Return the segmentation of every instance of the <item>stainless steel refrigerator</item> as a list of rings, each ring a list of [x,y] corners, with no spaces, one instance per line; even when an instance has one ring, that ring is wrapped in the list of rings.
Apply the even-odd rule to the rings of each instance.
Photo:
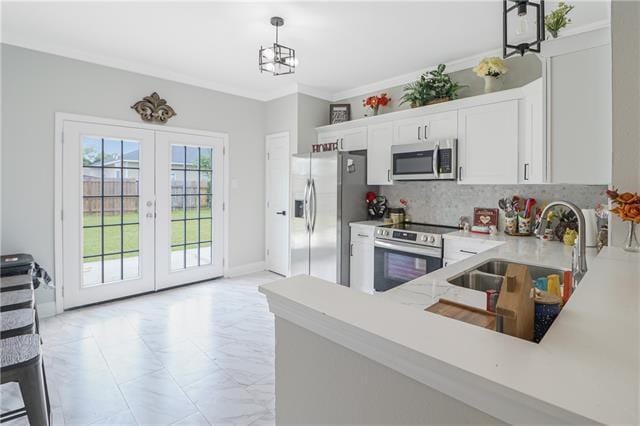
[[[328,152],[293,155],[291,164],[294,207],[293,211],[291,249],[291,269],[292,275],[306,274],[344,285],[349,285],[349,250],[350,242],[349,223],[367,219],[367,209],[365,199],[366,192],[371,188],[366,185],[366,155],[334,151]]]

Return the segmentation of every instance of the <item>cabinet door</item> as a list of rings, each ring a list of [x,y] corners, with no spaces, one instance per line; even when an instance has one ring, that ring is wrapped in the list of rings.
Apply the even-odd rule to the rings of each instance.
[[[397,145],[400,144],[408,144],[421,142],[425,142],[425,131],[426,121],[424,116],[394,121],[393,124],[393,143]]]
[[[552,183],[581,184],[608,184],[611,178],[612,134],[611,54],[609,44],[553,57],[549,59],[548,72],[549,96],[550,156],[551,164],[550,177]]]
[[[365,284],[366,250],[366,244],[362,242],[352,239],[350,246],[350,273],[349,284],[350,288],[360,291],[364,291]]]
[[[338,149],[341,151],[348,151],[363,150],[367,149],[367,127],[360,127],[358,128],[348,129],[338,134]]]
[[[390,149],[393,142],[393,123],[383,123],[368,127],[367,173],[367,181],[368,185],[389,185],[393,183],[391,179],[391,154]]]
[[[542,78],[522,87],[524,97],[520,102],[520,117],[521,133],[519,153],[519,160],[518,179],[520,183],[544,183],[546,179],[547,160],[546,159],[546,138],[543,118],[544,114],[543,95],[543,89]]]
[[[325,133],[319,133],[318,136],[318,144],[325,145],[327,145],[327,150],[329,150],[329,145],[334,144],[338,144],[339,138],[339,136],[337,132],[329,132]]]
[[[518,100],[504,102],[480,106],[459,110],[459,129],[458,133],[459,161],[458,182],[462,184],[517,184],[518,144],[519,138],[518,129]]]
[[[451,139],[456,139],[458,136],[458,116],[457,111],[443,113],[430,115],[426,117],[427,122],[426,125],[426,140]]]

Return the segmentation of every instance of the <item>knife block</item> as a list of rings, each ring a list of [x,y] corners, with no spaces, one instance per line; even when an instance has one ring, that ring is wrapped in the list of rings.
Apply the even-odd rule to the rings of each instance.
[[[497,322],[502,324],[502,332],[512,336],[532,341],[534,336],[535,300],[535,295],[532,283],[532,279],[527,266],[514,264],[509,264],[504,278],[502,284],[496,307]]]

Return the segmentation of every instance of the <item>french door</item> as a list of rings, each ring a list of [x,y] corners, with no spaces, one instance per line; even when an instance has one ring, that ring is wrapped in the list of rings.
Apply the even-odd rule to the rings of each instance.
[[[62,225],[64,308],[76,307],[216,277],[222,275],[223,239],[222,201],[223,197],[223,137],[203,136],[65,120],[63,133],[62,178]]]

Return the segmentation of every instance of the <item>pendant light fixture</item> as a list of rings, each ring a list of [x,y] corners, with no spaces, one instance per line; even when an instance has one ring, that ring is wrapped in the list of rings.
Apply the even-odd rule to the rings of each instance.
[[[284,25],[284,19],[280,17],[272,17],[270,21],[272,25],[276,27],[276,34],[275,41],[271,46],[265,47],[261,47],[259,51],[259,68],[261,72],[269,72],[275,76],[289,74],[293,74],[298,63],[294,49],[285,46],[279,43],[278,34],[278,28]]]
[[[503,0],[503,57],[507,58],[518,53],[522,56],[528,51],[540,53],[541,49],[541,44],[544,39],[544,0],[540,0],[537,2],[530,0]],[[510,42],[511,37],[508,26],[508,17],[517,13],[517,24],[515,30],[515,35],[521,40],[516,42]],[[521,41],[526,39],[532,27],[529,23],[528,11],[534,12],[535,40],[531,40],[533,35],[529,36],[531,41]]]

